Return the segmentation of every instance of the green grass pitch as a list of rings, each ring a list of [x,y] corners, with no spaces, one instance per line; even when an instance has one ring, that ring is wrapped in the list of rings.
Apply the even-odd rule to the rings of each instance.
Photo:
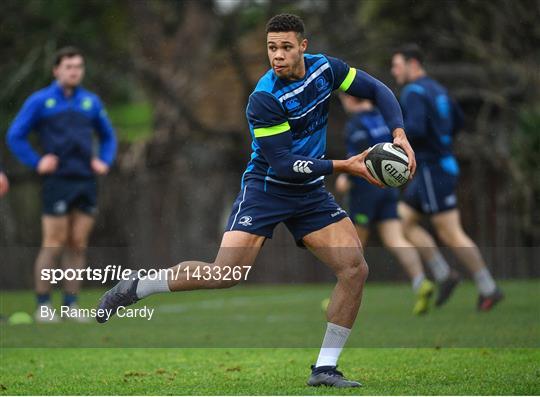
[[[107,325],[70,323],[30,325],[0,325],[0,394],[116,395],[179,394],[211,395],[282,394],[302,395],[347,394],[456,394],[460,395],[483,394],[540,394],[540,280],[502,282],[507,299],[491,313],[477,313],[474,306],[476,295],[473,285],[467,282],[460,287],[448,305],[423,317],[411,316],[412,296],[408,284],[368,283],[360,315],[340,362],[340,367],[349,378],[360,380],[365,387],[351,390],[306,387],[305,382],[323,336],[325,321],[319,302],[330,293],[331,285],[245,285],[228,290],[156,295],[138,303],[136,307],[146,306],[156,308],[153,320],[113,318]],[[0,293],[0,312],[32,311],[34,304],[32,292]],[[84,291],[80,306],[92,308],[101,292]]]

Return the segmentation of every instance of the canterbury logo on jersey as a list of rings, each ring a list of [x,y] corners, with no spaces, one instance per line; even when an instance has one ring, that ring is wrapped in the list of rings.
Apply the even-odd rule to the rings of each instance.
[[[314,163],[311,161],[297,160],[293,165],[293,171],[299,173],[308,173],[306,174],[312,173],[312,171],[309,167],[310,164]]]

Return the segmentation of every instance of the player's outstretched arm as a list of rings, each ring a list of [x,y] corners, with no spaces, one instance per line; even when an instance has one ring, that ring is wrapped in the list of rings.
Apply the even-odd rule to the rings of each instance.
[[[400,105],[397,99],[389,88],[381,82],[367,73],[349,66],[344,62],[336,58],[331,57],[327,57],[334,74],[335,79],[333,88],[343,91],[353,96],[372,100],[380,110],[386,123],[393,134],[394,138],[394,144],[401,147],[407,154],[409,162],[409,170],[412,178],[416,169],[416,162],[414,153],[405,135],[403,118]]]
[[[394,137],[394,144],[402,148],[407,155],[409,164],[409,170],[412,178],[416,169],[416,162],[414,152],[405,134],[403,118],[399,102],[390,89],[380,81],[366,73],[351,67],[345,79],[339,88],[349,94],[354,96],[373,100],[383,116]]]
[[[296,155],[292,153],[292,135],[290,131],[271,136],[256,139],[266,159],[278,177],[290,180],[300,181],[315,178],[319,176],[332,174],[334,172],[346,173],[357,176],[363,177],[371,183],[380,187],[384,187],[384,185],[372,177],[367,168],[364,162],[366,156],[369,150],[366,150],[360,154],[351,157],[346,160],[322,160],[314,158]]]
[[[409,178],[412,179],[416,170],[416,161],[414,152],[408,140],[403,128],[396,128],[393,132],[393,144],[400,147],[404,150],[407,155],[409,164],[408,167],[410,174]]]
[[[333,168],[335,172],[339,172],[361,177],[365,179],[369,182],[379,187],[384,188],[385,186],[379,181],[372,177],[365,164],[365,159],[368,153],[369,153],[369,149],[368,149],[357,155],[350,157],[345,160],[332,160],[333,164]]]
[[[302,181],[315,178],[324,175],[332,174],[333,170],[333,163],[331,160],[319,159],[297,155],[292,152],[292,145],[293,141],[291,132],[289,130],[275,135],[256,138],[265,158],[279,178],[296,181]]]
[[[379,109],[391,131],[393,131],[397,128],[404,128],[404,123],[401,108],[397,99],[389,88],[380,81],[363,71],[350,67],[346,77],[339,87],[340,90],[344,91],[348,94],[357,97],[373,100],[375,104]]]

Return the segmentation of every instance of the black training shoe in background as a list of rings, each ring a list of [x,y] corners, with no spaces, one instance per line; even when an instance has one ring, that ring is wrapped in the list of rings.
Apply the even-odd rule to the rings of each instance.
[[[489,311],[498,303],[504,299],[504,294],[498,287],[491,295],[485,296],[479,295],[478,299],[478,303],[477,307],[479,311],[485,311],[485,312]]]
[[[457,286],[461,281],[461,277],[456,271],[452,270],[446,280],[442,282],[438,283],[438,294],[435,303],[436,306],[439,307],[446,303],[451,296]]]

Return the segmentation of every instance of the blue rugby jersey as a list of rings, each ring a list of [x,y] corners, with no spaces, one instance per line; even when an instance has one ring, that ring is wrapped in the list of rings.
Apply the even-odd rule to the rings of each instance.
[[[76,87],[72,95],[68,98],[64,96],[63,90],[55,80],[51,85],[36,92],[28,98],[10,126],[6,138],[9,147],[16,157],[24,164],[35,169],[41,157],[32,147],[28,141],[28,136],[34,129],[39,135],[39,140],[43,153],[54,154],[59,157],[59,166],[54,175],[69,176],[89,176],[93,175],[90,164],[93,153],[93,133],[97,131],[100,143],[99,158],[110,166],[115,158],[117,144],[113,128],[107,116],[104,108],[98,96],[82,87]]]
[[[452,151],[452,137],[463,125],[463,114],[457,103],[450,98],[446,89],[437,82],[429,77],[425,76],[414,81],[403,88],[400,98],[400,102],[402,107],[406,132],[419,164],[426,163],[431,164],[438,163],[450,173],[455,174],[459,172],[458,166]]]
[[[294,81],[279,78],[271,68],[259,81],[248,102],[246,114],[252,139],[252,155],[242,179],[242,185],[246,180],[254,179],[286,186],[295,185],[319,185],[323,183],[324,175],[332,173],[332,164],[330,160],[323,160],[326,148],[326,136],[330,96],[333,90],[339,89],[348,92],[352,95],[373,99],[380,105],[392,128],[403,127],[401,112],[395,98],[386,86],[365,73],[350,67],[341,60],[320,54],[314,55],[304,54],[306,74],[302,79]],[[299,173],[297,178],[289,172],[282,172],[290,177],[280,177],[270,164],[272,158],[266,158],[261,147],[266,138],[272,137],[279,147],[281,158],[291,136],[290,153],[304,160],[297,160],[292,168]],[[274,164],[278,164],[279,157],[272,152]],[[312,178],[310,166],[314,168]],[[284,136],[281,143],[279,134]],[[290,131],[290,136],[284,133]]]
[[[390,142],[394,141],[392,135],[379,110],[376,108],[370,111],[364,111],[356,113],[350,117],[345,126],[347,157],[354,156],[379,143]],[[354,176],[350,176],[352,182],[363,189],[370,189],[379,190],[377,186],[372,185],[363,178]]]

